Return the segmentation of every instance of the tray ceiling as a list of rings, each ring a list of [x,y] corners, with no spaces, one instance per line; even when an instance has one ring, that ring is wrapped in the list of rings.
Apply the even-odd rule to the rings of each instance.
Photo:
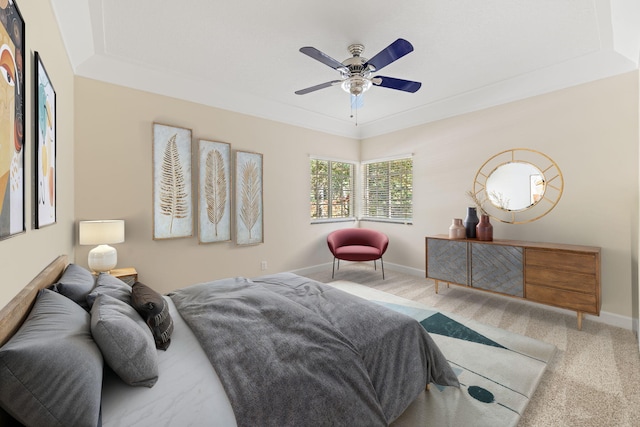
[[[635,0],[606,1],[566,0],[458,0],[406,0],[394,3],[371,0],[304,2],[297,0],[248,1],[194,0],[171,1],[161,0],[51,0],[74,71],[77,75],[321,131],[356,138],[369,137],[639,69],[640,52],[640,3]],[[410,41],[416,50],[386,67],[382,75],[422,82],[422,88],[414,94],[374,86],[364,96],[364,106],[352,117],[349,95],[336,86],[304,95],[295,95],[293,91],[339,78],[338,72],[298,52],[299,47],[312,46],[341,62],[350,57],[347,47],[356,42],[366,46],[362,56],[371,57],[400,37]]]

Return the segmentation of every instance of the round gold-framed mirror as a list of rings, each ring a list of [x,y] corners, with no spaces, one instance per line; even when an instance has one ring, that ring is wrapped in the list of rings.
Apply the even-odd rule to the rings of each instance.
[[[562,174],[557,164],[548,156],[538,151],[524,148],[515,148],[498,153],[485,162],[476,173],[472,190],[475,197],[480,203],[483,210],[491,217],[505,223],[519,224],[535,221],[548,213],[557,205],[563,192],[564,182]]]

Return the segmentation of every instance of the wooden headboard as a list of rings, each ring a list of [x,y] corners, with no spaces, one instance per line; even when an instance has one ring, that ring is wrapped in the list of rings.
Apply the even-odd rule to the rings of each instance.
[[[60,255],[44,269],[28,284],[4,307],[0,311],[0,346],[7,342],[19,328],[29,313],[39,290],[45,288],[54,283],[58,280],[65,269],[68,263],[66,255]]]

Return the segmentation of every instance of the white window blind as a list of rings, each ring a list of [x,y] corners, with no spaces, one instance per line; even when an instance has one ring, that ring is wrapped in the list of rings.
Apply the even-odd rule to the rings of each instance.
[[[412,196],[413,190],[412,186],[413,178],[412,166],[413,164],[411,156],[388,160],[367,162],[363,164],[362,169],[363,186],[361,205],[361,219],[368,219],[385,220],[397,222],[412,222]]]

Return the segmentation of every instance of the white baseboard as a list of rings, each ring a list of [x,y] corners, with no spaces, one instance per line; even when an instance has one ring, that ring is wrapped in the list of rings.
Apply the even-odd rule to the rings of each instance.
[[[397,271],[405,274],[418,277],[425,278],[425,270],[418,269],[405,266],[391,263],[385,263],[385,267],[391,270]]]
[[[326,264],[322,264],[314,266],[302,268],[301,269],[291,270],[290,272],[295,274],[302,275],[312,273],[316,273],[329,270],[332,269],[332,263],[328,263]]]
[[[601,311],[600,316],[596,316],[585,314],[583,318],[596,322],[633,331],[638,331],[638,321],[630,317],[607,312]],[[386,262],[384,267],[387,269],[397,271],[408,275],[425,278],[425,271],[423,270]],[[332,268],[332,263],[317,265],[292,271],[290,272],[303,275],[306,273],[314,273],[327,270]],[[524,300],[521,300],[522,303],[531,304],[561,313],[576,313],[569,310],[559,308]],[[511,297],[505,296],[503,297],[513,300]],[[341,261],[344,263],[347,261]]]
[[[425,277],[425,271],[423,270],[385,262],[384,264],[385,268],[396,271],[406,274],[418,277]],[[289,271],[293,273],[302,275],[306,273],[315,273],[332,269],[332,263],[322,264],[295,270]],[[341,261],[342,264],[349,264],[349,261]]]
[[[601,311],[600,316],[585,315],[585,318],[589,318],[591,320],[609,325],[626,329],[633,331],[636,330],[634,325],[636,321],[635,319],[625,316],[623,316],[613,313]]]

